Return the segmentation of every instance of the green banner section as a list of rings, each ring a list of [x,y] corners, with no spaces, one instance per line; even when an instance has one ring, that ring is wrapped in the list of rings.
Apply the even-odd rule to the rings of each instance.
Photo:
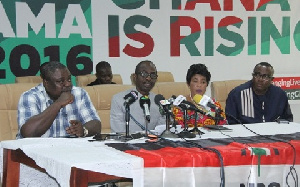
[[[92,73],[93,68],[92,53],[92,47],[91,4],[90,0],[78,0],[72,4],[66,1],[47,1],[10,1],[0,2],[0,12],[1,16],[0,37],[0,83],[15,83],[15,77],[22,76],[26,76],[39,75],[39,66],[45,62],[52,61],[60,61],[68,67],[73,76]],[[75,84],[74,77],[72,79]]]
[[[286,92],[289,100],[300,100],[300,89],[285,89],[284,91]]]

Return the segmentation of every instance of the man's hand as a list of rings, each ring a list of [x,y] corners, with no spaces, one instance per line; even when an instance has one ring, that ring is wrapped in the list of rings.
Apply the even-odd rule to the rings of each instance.
[[[60,96],[56,101],[56,102],[60,103],[61,107],[63,107],[67,105],[72,103],[74,101],[74,97],[72,93],[71,95],[71,92],[62,92]]]
[[[66,128],[66,132],[71,135],[76,135],[78,137],[82,137],[84,135],[83,128],[83,127],[80,121],[76,120],[70,120],[70,126]]]

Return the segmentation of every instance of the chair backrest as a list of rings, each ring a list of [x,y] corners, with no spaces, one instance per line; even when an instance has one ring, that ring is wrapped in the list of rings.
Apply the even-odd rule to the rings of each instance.
[[[82,87],[84,86],[88,86],[86,85],[96,80],[96,75],[94,74],[88,74],[86,75],[81,75],[76,77],[76,86]],[[113,74],[113,77],[112,82],[115,82],[117,84],[123,84],[122,78],[120,74]]]
[[[16,134],[18,130],[17,117],[17,111],[19,99],[21,94],[26,91],[36,86],[36,83],[20,83],[18,84],[6,84],[0,85],[0,117],[1,121],[0,126],[0,141],[5,140],[12,139],[16,139]],[[110,133],[110,114],[111,100],[114,95],[122,91],[135,88],[136,87],[133,85],[115,84],[111,85],[105,84],[104,85],[88,86],[81,87],[87,91],[95,108],[100,116],[102,124],[102,133]],[[162,94],[167,100],[173,95],[177,96],[180,95],[189,95],[189,89],[185,82],[162,82],[156,84],[151,91],[157,94]]]
[[[172,73],[170,72],[158,71],[157,73],[158,75],[157,82],[174,82],[174,77]],[[134,73],[133,72],[130,76],[131,81],[132,85],[135,85],[135,80],[133,78]]]
[[[0,126],[0,141],[4,140],[8,140],[15,139],[18,131],[17,114],[18,103],[21,95],[24,92],[30,89],[35,86],[36,86],[36,83],[20,83],[18,84],[6,84],[0,85],[0,117],[1,121]]]
[[[225,81],[215,81],[211,82],[211,94],[212,98],[213,98],[220,102],[221,105],[225,110],[226,100],[230,91],[234,88],[244,83],[249,80],[227,80]]]
[[[39,76],[25,76],[23,77],[16,77],[15,79],[15,83],[36,83],[38,84],[42,82],[42,78]]]
[[[104,133],[109,133],[110,131],[110,114],[111,100],[113,96],[114,95],[122,91],[132,88],[133,90],[134,86],[132,85],[113,84],[107,85],[109,84],[102,84],[104,85],[87,86],[83,87],[88,93],[90,97],[92,102],[96,109],[101,119],[102,128],[101,132]]]
[[[163,95],[166,99],[170,99],[174,94],[176,97],[180,95],[186,96],[190,94],[190,91],[186,83],[187,82],[159,82],[157,83],[156,83],[155,87],[157,87],[157,92],[156,90],[152,90],[154,93]]]

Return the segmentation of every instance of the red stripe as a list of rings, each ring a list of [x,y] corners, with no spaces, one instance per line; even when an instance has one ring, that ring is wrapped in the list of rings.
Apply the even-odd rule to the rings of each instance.
[[[212,152],[198,148],[189,148],[179,147],[177,148],[168,147],[158,150],[147,150],[143,149],[139,150],[129,150],[125,152],[144,158],[144,166],[147,167],[215,167],[220,167],[220,162],[216,154]],[[258,156],[251,155],[247,145],[239,143],[234,142],[226,146],[219,146],[213,147],[220,152],[223,158],[224,162],[224,166],[250,165],[258,163]],[[286,143],[279,142],[275,143],[270,143],[248,144],[253,147],[268,148],[271,152],[269,156],[262,155],[260,159],[261,164],[264,165],[292,164],[293,162],[294,155],[292,147]],[[293,145],[297,150],[297,155],[300,155],[300,141],[292,141]],[[300,164],[300,158],[297,157],[296,164]],[[278,149],[279,155],[276,155],[274,149]],[[246,155],[242,155],[242,150],[246,150]]]
[[[260,0],[259,5],[258,3],[257,9],[258,9],[262,6],[270,2],[271,1],[273,0]]]
[[[120,40],[119,36],[117,36],[109,38],[109,57],[120,57]]]
[[[300,89],[300,77],[274,77],[273,82],[273,84],[282,88],[283,89]]]

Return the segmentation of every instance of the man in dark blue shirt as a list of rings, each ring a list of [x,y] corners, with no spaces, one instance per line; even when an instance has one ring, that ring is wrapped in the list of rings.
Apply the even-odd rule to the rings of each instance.
[[[284,119],[289,121],[293,121],[293,114],[292,114],[286,93],[279,87],[273,85],[272,83],[274,71],[273,67],[269,63],[265,62],[261,62],[255,66],[252,75],[253,79],[235,88],[230,92],[226,101],[226,106],[225,110],[227,115],[227,119],[229,124],[236,124],[241,123],[245,124],[249,123],[253,123],[272,122],[278,119]]]

